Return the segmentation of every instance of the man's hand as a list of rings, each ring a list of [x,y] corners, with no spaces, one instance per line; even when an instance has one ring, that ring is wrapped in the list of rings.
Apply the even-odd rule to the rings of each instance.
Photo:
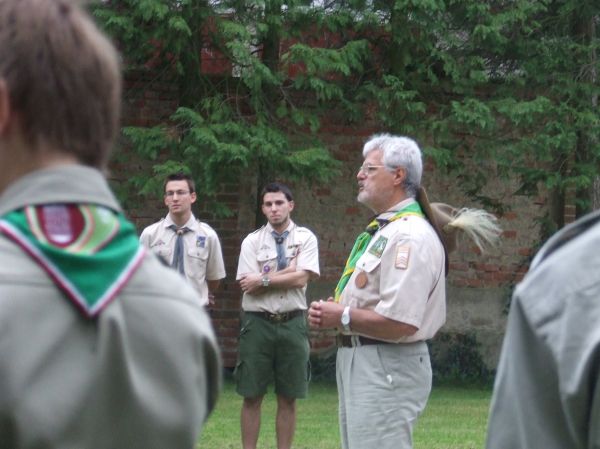
[[[321,300],[312,302],[308,312],[308,319],[310,327],[318,329],[335,328],[340,326],[341,316],[345,307],[338,303],[334,302],[332,297],[330,297],[325,301]]]
[[[239,284],[241,288],[244,293],[254,294],[258,292],[263,288],[262,284],[262,280],[263,274],[246,274],[241,280],[240,278]]]

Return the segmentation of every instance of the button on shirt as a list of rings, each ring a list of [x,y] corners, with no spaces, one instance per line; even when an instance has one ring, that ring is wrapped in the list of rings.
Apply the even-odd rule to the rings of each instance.
[[[269,274],[277,271],[277,254],[276,243],[271,233],[274,229],[268,224],[247,236],[242,243],[236,279],[240,280],[245,274],[256,273]],[[281,313],[299,309],[303,310],[307,309],[305,292],[307,287],[284,289],[268,287],[264,293],[257,295],[244,293],[242,301],[242,308],[246,311],[264,311],[272,313]],[[286,255],[288,262],[297,255],[296,270],[304,270],[319,275],[318,248],[317,238],[309,229],[297,226],[291,221],[288,227],[289,234],[284,243]]]
[[[184,226],[191,230],[183,235],[184,249],[184,266],[185,276],[198,292],[201,298],[201,302],[204,306],[209,303],[207,280],[219,280],[225,277],[225,271],[220,242],[216,233],[208,224],[197,221],[193,215]],[[163,258],[168,264],[172,264],[177,236],[176,232],[170,228],[174,223],[168,214],[164,219],[145,228],[140,237],[140,242]]]
[[[419,329],[414,335],[405,337],[398,341],[402,343],[425,340],[431,338],[444,323],[446,314],[444,265],[445,257],[443,247],[433,228],[425,218],[409,215],[387,224],[374,234],[365,252],[357,262],[356,267],[343,292],[340,300],[341,304],[374,311],[388,318],[414,326]],[[407,199],[377,218],[388,219],[397,211],[414,201],[414,199]]]

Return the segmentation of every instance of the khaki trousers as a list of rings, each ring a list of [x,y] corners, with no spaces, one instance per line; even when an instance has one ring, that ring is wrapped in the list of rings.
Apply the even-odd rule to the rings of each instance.
[[[369,345],[338,349],[336,372],[339,400],[339,419],[342,449],[412,449],[412,431],[418,417],[425,408],[431,389],[432,374],[429,354],[425,341],[406,344],[387,344]]]

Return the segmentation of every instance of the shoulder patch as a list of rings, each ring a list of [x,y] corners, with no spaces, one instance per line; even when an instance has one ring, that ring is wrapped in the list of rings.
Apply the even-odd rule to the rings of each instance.
[[[388,241],[388,238],[380,235],[373,245],[371,245],[368,251],[371,254],[379,258],[381,258]]]
[[[396,249],[395,268],[404,270],[408,268],[409,263],[410,249],[410,245],[404,244],[397,244]]]

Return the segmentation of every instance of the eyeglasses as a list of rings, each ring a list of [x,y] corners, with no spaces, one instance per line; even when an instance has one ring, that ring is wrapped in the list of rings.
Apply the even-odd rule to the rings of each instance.
[[[386,166],[384,165],[379,165],[365,164],[360,167],[358,171],[362,174],[368,176],[379,168],[382,168]]]
[[[179,190],[175,191],[166,191],[165,196],[168,197],[172,197],[176,195],[180,197],[188,194],[191,192],[184,190]]]

